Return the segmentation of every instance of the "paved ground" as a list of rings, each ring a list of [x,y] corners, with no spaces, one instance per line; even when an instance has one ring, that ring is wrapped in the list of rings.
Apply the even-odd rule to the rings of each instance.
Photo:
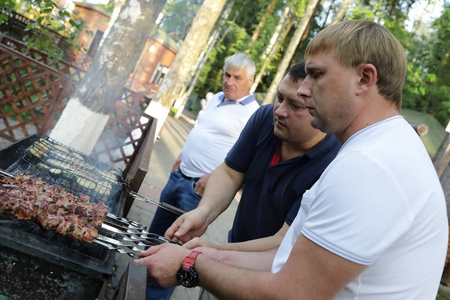
[[[187,112],[178,119],[169,116],[167,119],[161,132],[161,139],[155,143],[151,158],[149,171],[138,193],[159,201],[160,193],[167,181],[174,162],[180,153],[189,132],[195,123],[192,116]],[[208,229],[204,236],[209,240],[214,241],[226,241],[227,233],[231,226],[237,206],[237,199],[232,204]],[[156,210],[156,206],[138,201],[134,201],[133,205],[127,217],[127,218],[148,226],[152,219]],[[171,300],[176,300],[197,299],[198,289],[188,289],[181,287],[177,287]],[[113,280],[118,280],[128,264],[131,258],[123,254],[116,254],[116,278]],[[98,299],[110,299],[113,289],[105,286],[105,294]]]

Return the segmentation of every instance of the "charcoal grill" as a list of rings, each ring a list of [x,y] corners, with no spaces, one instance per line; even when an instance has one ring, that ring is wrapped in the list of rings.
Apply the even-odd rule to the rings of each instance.
[[[108,207],[108,216],[104,224],[98,228],[99,236],[90,244],[81,242],[45,229],[40,224],[29,221],[22,221],[11,215],[0,214],[0,288],[0,294],[19,299],[96,299],[105,280],[110,279],[113,272],[114,259],[117,252],[129,255],[133,257],[139,256],[140,251],[152,246],[167,242],[175,243],[147,231],[145,226],[121,217],[127,197],[153,204],[178,215],[185,212],[176,208],[139,195],[129,189],[129,183],[121,171],[59,143],[47,137],[31,136],[0,152],[0,169],[7,169],[0,177],[15,174],[28,174],[40,177],[49,184],[59,186],[72,193],[89,195],[92,202],[104,202]],[[145,277],[145,268],[139,268],[139,274],[127,274],[128,278]],[[107,190],[94,188],[100,183],[106,181],[111,188]],[[120,290],[127,290],[122,284]]]
[[[21,221],[12,216],[0,214],[0,281],[0,294],[17,299],[95,299],[98,295],[104,281],[112,275],[116,251],[95,243],[86,244],[41,228],[38,224],[27,221]],[[122,187],[120,171],[109,194],[96,193],[94,189],[78,185],[75,177],[56,177],[36,168],[36,164],[45,163],[48,158],[64,160],[64,156],[59,155],[42,157],[34,157],[27,154],[27,150],[37,142],[41,141],[42,137],[32,136],[0,152],[0,166],[9,172],[15,174],[24,173],[39,176],[49,183],[61,186],[70,192],[88,194],[94,202],[102,201],[108,206],[108,210],[111,214],[120,216],[123,209],[126,193]],[[78,153],[87,162],[95,167],[88,170],[78,171],[77,175],[86,179],[97,174],[98,170],[112,170],[112,167],[82,154]],[[71,153],[78,152],[63,145],[58,145],[66,148]],[[72,163],[79,168],[79,160]],[[56,142],[44,137],[48,141],[56,144]]]

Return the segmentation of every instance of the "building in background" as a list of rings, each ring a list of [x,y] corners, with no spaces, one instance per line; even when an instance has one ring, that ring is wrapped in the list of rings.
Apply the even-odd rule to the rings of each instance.
[[[178,46],[172,38],[159,27],[148,39],[142,52],[141,57],[134,72],[131,76],[127,85],[129,89],[140,92],[151,98],[153,96],[165,77],[177,54]]]
[[[83,48],[88,50],[87,52],[79,51],[72,56],[75,64],[81,67],[85,70],[89,67],[99,47],[104,34],[108,26],[111,15],[98,9],[91,5],[79,2],[73,2],[74,8],[72,9],[78,12],[77,17],[83,20],[85,24],[93,34],[92,36],[87,33],[86,30],[81,31],[78,37],[78,40]]]
[[[127,83],[126,87],[130,89],[141,93],[150,98],[152,98],[162,82],[174,60],[178,50],[178,46],[174,39],[160,28],[155,28],[147,39],[139,59]],[[84,31],[79,35],[78,39],[87,52],[80,52],[75,59],[75,64],[87,70],[100,46],[100,43],[108,26],[110,15],[89,4],[77,2],[74,2],[74,10],[78,11],[78,17],[82,19],[89,30],[93,32],[92,36],[88,34]]]

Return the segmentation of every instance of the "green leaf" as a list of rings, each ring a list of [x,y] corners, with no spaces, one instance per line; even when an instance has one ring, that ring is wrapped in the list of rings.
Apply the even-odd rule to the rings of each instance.
[[[5,21],[8,21],[9,18],[8,15],[2,12],[0,16],[1,19]]]

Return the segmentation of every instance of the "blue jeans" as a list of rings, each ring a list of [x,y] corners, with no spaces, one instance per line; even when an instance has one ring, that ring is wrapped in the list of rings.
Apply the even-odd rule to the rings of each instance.
[[[172,205],[185,211],[189,211],[194,209],[198,206],[201,196],[194,191],[194,189],[196,182],[184,178],[179,171],[176,171],[171,173],[168,181],[161,194],[160,201]],[[158,207],[149,229],[149,232],[158,234],[164,236],[165,231],[173,224],[178,217],[179,216],[175,214]]]
[[[171,173],[168,181],[161,194],[160,201],[164,202],[184,210],[189,211],[196,208],[201,198],[194,190],[196,182],[184,178],[179,171],[176,171]],[[149,233],[155,233],[163,236],[166,230],[174,223],[178,216],[161,208],[158,207],[149,229]],[[147,283],[147,291],[146,300],[169,300],[174,292],[175,287],[164,288],[154,283]]]
[[[147,285],[146,300],[169,300],[171,297],[175,289],[175,287],[164,288],[155,283],[153,283],[147,282]]]

